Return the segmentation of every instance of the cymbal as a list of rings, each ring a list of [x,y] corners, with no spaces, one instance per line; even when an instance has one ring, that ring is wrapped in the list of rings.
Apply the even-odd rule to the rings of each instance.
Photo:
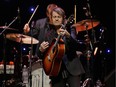
[[[6,37],[7,39],[18,42],[24,44],[31,44],[31,40],[32,40],[32,44],[36,44],[40,42],[39,41],[32,37],[26,35],[14,33],[9,33],[11,34],[7,34]]]
[[[13,28],[7,27],[9,26],[0,26],[0,29],[12,30],[19,31]]]
[[[72,26],[76,27],[77,32],[85,31],[87,29],[88,30],[92,29],[92,28],[97,26],[100,22],[98,20],[90,19],[85,19],[87,20],[83,20],[79,22],[77,22],[77,23],[72,25]]]

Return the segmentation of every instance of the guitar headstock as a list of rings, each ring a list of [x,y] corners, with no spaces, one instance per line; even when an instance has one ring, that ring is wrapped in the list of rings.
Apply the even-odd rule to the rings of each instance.
[[[68,26],[68,27],[74,24],[74,15],[72,13],[72,16],[71,14],[67,20],[66,26]]]

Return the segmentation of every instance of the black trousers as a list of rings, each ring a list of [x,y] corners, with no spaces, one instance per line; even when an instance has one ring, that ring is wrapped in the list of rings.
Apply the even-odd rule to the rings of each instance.
[[[50,77],[51,81],[52,87],[81,87],[80,84],[80,76],[74,76],[69,73],[66,69],[65,67],[62,67],[58,75],[59,76],[53,77],[54,76]]]
[[[75,76],[69,75],[67,78],[63,79],[58,79],[60,80],[55,79],[55,78],[50,81],[54,82],[52,83],[52,87],[81,87],[80,84],[80,76]]]

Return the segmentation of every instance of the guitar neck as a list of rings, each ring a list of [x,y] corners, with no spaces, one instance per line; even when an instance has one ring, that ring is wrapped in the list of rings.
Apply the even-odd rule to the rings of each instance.
[[[60,40],[61,36],[61,34],[59,34],[54,45],[54,47],[57,45],[59,40]]]

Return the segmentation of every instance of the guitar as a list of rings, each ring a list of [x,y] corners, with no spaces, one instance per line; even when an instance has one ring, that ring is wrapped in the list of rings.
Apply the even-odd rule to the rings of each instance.
[[[60,38],[62,37],[61,34],[59,34],[57,38],[53,39],[53,40],[47,51],[44,56],[43,61],[43,68],[46,74],[46,75],[53,76],[57,76],[60,70],[60,69],[62,62],[62,58],[65,53],[65,45],[63,39]],[[68,19],[67,23],[68,25],[71,19],[72,22],[72,14]]]

